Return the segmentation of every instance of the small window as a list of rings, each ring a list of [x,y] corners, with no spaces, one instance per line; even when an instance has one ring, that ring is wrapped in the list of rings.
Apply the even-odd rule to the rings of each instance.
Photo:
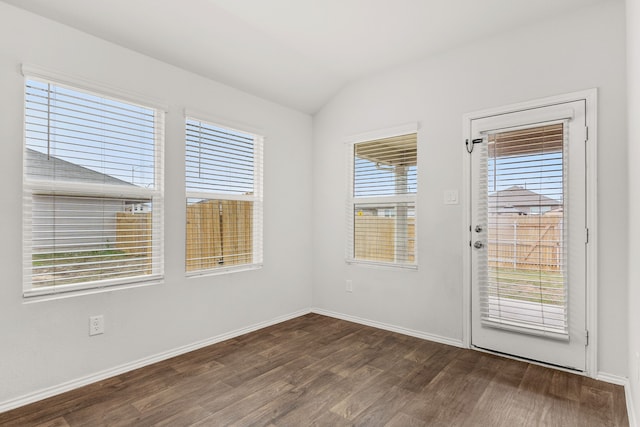
[[[163,112],[155,109],[43,80],[27,78],[25,88],[24,213],[24,291],[26,296],[54,293],[156,280],[162,277],[162,174],[161,169]]]
[[[198,274],[259,267],[262,262],[262,137],[194,119],[186,118],[186,272]]]
[[[410,267],[416,265],[416,249],[415,245],[416,227],[417,161],[417,133],[409,133],[386,138],[367,140],[350,145],[349,157],[352,169],[350,182],[351,196],[348,203],[349,221],[349,233],[347,261],[352,262],[363,262]]]

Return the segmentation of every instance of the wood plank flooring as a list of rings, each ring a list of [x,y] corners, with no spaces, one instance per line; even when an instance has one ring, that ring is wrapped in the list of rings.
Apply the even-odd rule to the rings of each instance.
[[[52,427],[81,426],[209,426],[229,425],[248,426],[444,426],[628,426],[623,388],[580,376],[470,350],[461,349],[314,314],[309,314],[277,325],[133,371],[11,411],[0,414],[0,425]]]

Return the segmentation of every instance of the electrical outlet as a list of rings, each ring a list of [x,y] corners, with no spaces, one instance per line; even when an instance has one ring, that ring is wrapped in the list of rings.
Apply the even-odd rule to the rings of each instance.
[[[104,332],[104,316],[102,315],[98,315],[94,316],[90,316],[89,319],[89,335],[91,336],[101,334],[105,333]]]
[[[346,280],[346,291],[349,292],[353,292],[353,285],[352,280]]]

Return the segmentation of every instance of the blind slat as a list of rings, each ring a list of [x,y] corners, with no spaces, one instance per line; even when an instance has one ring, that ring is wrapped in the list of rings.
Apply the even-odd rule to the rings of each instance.
[[[564,215],[564,166],[566,159],[564,123],[519,130],[490,134],[481,154],[487,169],[486,181],[479,183],[484,186],[485,197],[481,197],[479,209],[484,210],[488,227],[486,270],[480,271],[480,308],[483,321],[511,326],[519,326],[536,331],[568,334],[566,275],[566,219]]]

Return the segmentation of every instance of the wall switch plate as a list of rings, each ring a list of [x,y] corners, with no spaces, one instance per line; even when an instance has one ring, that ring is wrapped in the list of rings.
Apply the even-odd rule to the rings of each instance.
[[[94,316],[90,316],[89,321],[89,335],[91,336],[101,334],[105,333],[104,332],[104,316],[102,315],[98,315]]]
[[[352,280],[346,280],[346,291],[349,292],[353,292],[353,284]]]
[[[456,205],[459,203],[458,196],[458,190],[445,190],[444,193],[444,204],[447,205]]]

